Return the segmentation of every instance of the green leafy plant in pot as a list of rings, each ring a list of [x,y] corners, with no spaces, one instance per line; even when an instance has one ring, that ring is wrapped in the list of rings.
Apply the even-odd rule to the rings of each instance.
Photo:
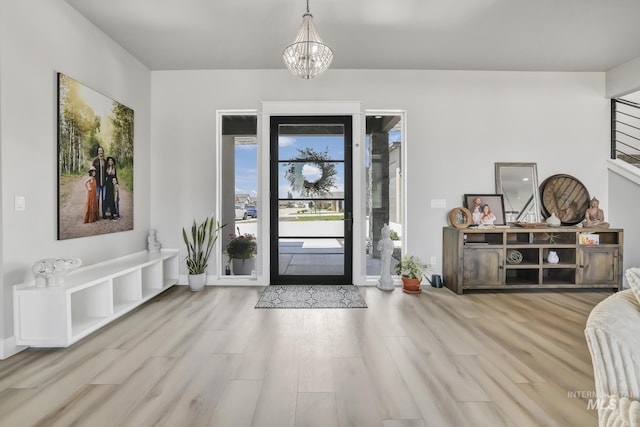
[[[191,232],[189,236],[187,230],[183,227],[183,237],[187,250],[186,264],[189,272],[188,276],[189,286],[192,291],[198,291],[203,290],[206,283],[206,272],[210,255],[220,231],[226,225],[222,225],[212,216],[206,218],[202,223],[198,224],[195,219],[191,227]]]
[[[401,259],[395,266],[396,273],[400,275],[403,283],[402,288],[405,293],[421,293],[421,285],[422,277],[432,270],[430,266],[422,262],[420,258],[414,255],[407,254],[401,258]]]
[[[226,253],[228,256],[228,262],[230,266],[233,265],[233,270],[234,274],[250,274],[253,265],[253,258],[255,257],[257,245],[255,236],[249,233],[241,234],[238,228],[238,234],[229,234],[230,239],[226,247]]]

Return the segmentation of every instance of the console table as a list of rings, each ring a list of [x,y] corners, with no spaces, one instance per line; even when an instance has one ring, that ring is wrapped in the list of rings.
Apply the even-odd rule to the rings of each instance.
[[[38,347],[66,347],[83,338],[147,301],[177,283],[179,276],[179,250],[164,249],[157,253],[140,252],[75,270],[67,275],[62,285],[51,287],[36,287],[34,282],[14,286],[14,325],[17,344]]]
[[[533,289],[556,288],[612,288],[620,291],[622,286],[623,229],[591,229],[574,227],[516,228],[465,228],[443,227],[443,280],[446,287],[459,294],[471,289]],[[597,237],[599,244],[581,244],[580,237],[583,232]],[[559,259],[557,263],[548,262],[550,251],[555,251]]]

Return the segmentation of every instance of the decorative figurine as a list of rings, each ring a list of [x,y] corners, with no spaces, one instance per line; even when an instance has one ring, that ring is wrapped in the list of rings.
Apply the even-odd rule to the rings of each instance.
[[[603,220],[605,219],[603,210],[599,208],[599,201],[597,198],[593,197],[590,202],[590,206],[587,210],[585,214],[585,218],[583,222],[583,227],[596,228],[609,228],[611,225]]]
[[[393,280],[391,276],[391,259],[394,247],[393,242],[390,237],[390,230],[388,224],[385,224],[381,230],[382,237],[378,244],[377,248],[381,254],[381,276],[378,281],[377,288],[383,290],[392,291],[394,288]]]
[[[156,237],[156,230],[154,229],[150,229],[149,232],[147,242],[148,240],[148,252],[151,253],[159,253],[162,246],[157,240]]]

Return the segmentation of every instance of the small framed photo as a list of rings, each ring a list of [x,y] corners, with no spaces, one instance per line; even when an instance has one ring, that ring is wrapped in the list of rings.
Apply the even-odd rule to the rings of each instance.
[[[505,218],[504,203],[503,194],[464,194],[464,206],[471,212],[472,218],[472,225],[506,225]]]

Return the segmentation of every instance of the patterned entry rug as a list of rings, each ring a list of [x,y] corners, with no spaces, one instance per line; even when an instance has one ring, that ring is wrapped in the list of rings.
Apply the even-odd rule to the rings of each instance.
[[[263,292],[255,308],[368,308],[356,285],[269,285]]]

